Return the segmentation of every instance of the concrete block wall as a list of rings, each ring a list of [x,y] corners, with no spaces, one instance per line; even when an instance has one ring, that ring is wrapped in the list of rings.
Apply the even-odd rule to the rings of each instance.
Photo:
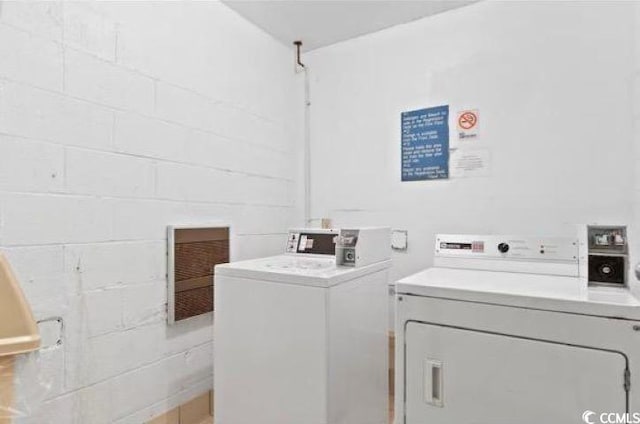
[[[27,368],[37,358],[39,377],[25,371],[19,381],[19,394],[30,399],[17,405],[28,413],[17,422],[67,424],[142,423],[212,388],[212,318],[210,314],[169,328],[166,324],[166,228],[167,224],[221,221],[232,223],[232,259],[241,259],[279,253],[287,227],[301,224],[299,149],[302,95],[293,73],[292,52],[218,2],[23,2],[1,1],[0,10],[0,249],[9,256],[38,319],[61,315],[64,320],[63,345],[50,347],[22,361]]]

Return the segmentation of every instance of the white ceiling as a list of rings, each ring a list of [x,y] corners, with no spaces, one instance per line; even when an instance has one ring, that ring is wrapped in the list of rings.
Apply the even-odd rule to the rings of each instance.
[[[250,21],[285,44],[290,45],[296,40],[303,40],[303,49],[307,51],[396,25],[408,22],[467,5],[478,0],[325,0],[223,0],[223,2]]]

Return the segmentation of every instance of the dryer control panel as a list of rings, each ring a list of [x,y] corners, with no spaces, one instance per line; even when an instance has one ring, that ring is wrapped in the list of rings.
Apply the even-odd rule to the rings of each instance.
[[[553,237],[532,237],[501,235],[451,235],[441,234],[436,236],[436,244],[435,248],[436,256],[443,257],[478,258],[501,260],[505,259],[539,261],[554,261],[573,262],[578,263],[578,240],[573,238]]]
[[[581,258],[583,265],[582,275],[586,276],[590,284],[597,285],[626,286],[628,277],[628,243],[626,226],[587,225],[582,231]]]

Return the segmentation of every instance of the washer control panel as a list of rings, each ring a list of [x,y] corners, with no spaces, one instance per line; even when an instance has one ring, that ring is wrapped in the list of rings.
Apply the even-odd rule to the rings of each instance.
[[[287,254],[308,255],[320,255],[335,256],[336,250],[336,241],[339,234],[339,230],[323,229],[294,229],[289,231],[286,244],[285,251]]]
[[[383,261],[389,260],[391,255],[391,244],[390,229],[386,227],[363,227],[355,228],[341,229],[336,248],[336,264],[340,266],[357,267],[364,266]]]
[[[507,260],[557,261],[578,263],[578,239],[563,237],[534,237],[487,235],[460,235],[438,234],[436,238],[435,253],[437,257],[469,258]]]

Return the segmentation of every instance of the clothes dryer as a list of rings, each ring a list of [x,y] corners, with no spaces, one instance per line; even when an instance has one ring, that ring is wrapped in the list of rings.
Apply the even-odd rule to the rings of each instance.
[[[512,236],[438,235],[435,248],[435,266],[399,281],[396,285],[396,424],[479,424],[598,423],[603,414],[633,415],[640,412],[640,304],[627,287],[590,287],[579,271],[578,240],[569,238],[537,238]]]

